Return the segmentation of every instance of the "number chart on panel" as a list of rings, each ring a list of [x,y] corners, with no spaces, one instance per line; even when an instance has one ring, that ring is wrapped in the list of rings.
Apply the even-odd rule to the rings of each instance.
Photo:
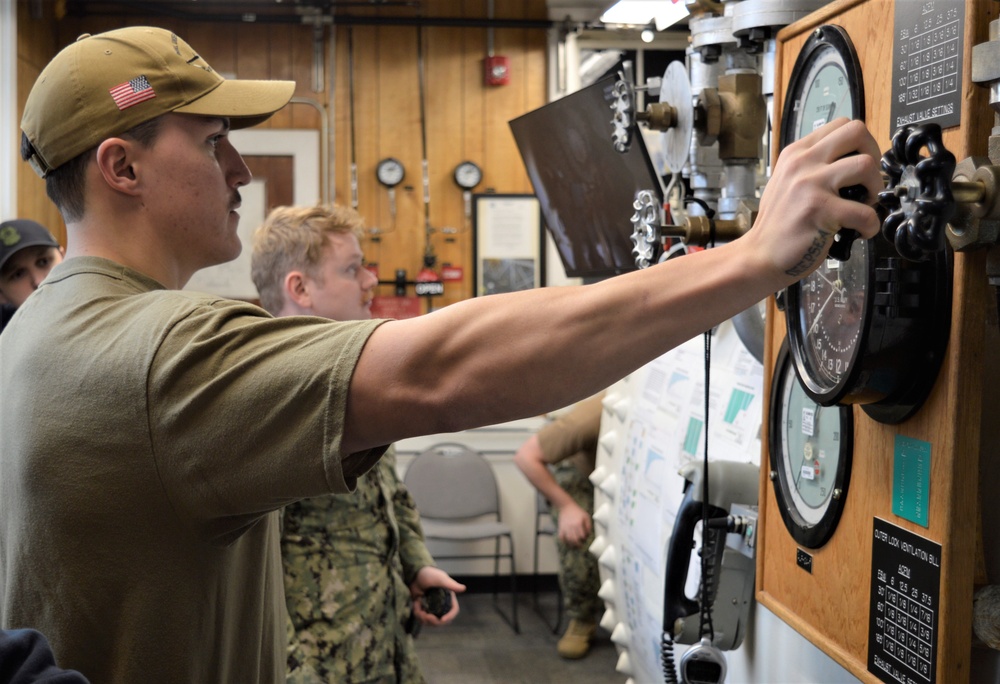
[[[1000,137],[991,131],[1000,100],[1000,4],[989,0],[843,0],[825,6],[779,32],[774,111],[779,150],[840,116],[864,121],[882,150],[883,191],[871,198],[861,186],[840,188],[842,198],[875,205],[882,230],[868,241],[849,228],[840,229],[827,259],[798,283],[777,294],[768,307],[764,428],[756,598],[862,681],[896,683],[968,682],[973,668],[973,588],[989,581],[982,562],[978,454],[997,447],[981,442],[984,364],[995,364],[984,349],[983,322],[996,317],[997,298],[988,275],[987,252],[998,242]]]

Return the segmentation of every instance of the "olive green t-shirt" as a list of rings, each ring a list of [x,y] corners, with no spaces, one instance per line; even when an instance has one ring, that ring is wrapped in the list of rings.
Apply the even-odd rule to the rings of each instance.
[[[94,682],[276,682],[285,679],[285,624],[278,509],[303,497],[348,491],[385,449],[341,457],[340,444],[349,381],[364,343],[380,321],[337,323],[311,317],[273,318],[256,306],[201,294],[168,290],[149,278],[105,259],[80,257],[59,264],[0,338],[0,624],[4,628],[35,627],[51,641],[59,666],[78,670]]]

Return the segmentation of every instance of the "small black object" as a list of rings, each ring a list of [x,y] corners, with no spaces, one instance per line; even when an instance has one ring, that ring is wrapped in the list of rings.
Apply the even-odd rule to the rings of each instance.
[[[422,604],[425,611],[439,618],[445,615],[451,610],[452,604],[451,592],[440,587],[433,587],[426,590],[422,599]]]
[[[864,203],[867,201],[867,189],[862,185],[859,184],[850,186],[840,189],[839,193],[842,198]]]
[[[842,228],[835,236],[834,241],[829,250],[829,256],[840,261],[847,261],[850,257],[852,243],[861,236],[855,229]],[[839,194],[843,198],[863,203],[866,203],[867,197],[867,191],[864,185],[854,185],[840,189]]]
[[[839,261],[847,261],[850,257],[852,243],[861,235],[856,230],[852,229],[842,228],[835,236],[832,244],[829,250],[829,256]]]

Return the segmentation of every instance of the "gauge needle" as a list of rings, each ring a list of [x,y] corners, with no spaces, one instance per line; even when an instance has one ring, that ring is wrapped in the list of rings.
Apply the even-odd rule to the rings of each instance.
[[[835,112],[836,112],[838,104],[835,102],[830,102],[829,109],[827,117],[827,123],[831,121]]]
[[[840,277],[836,281],[832,281],[821,271],[814,272],[821,277],[832,288],[830,293],[819,310],[814,321],[807,334],[809,335],[813,334],[825,308],[834,295],[843,295],[844,290]]]
[[[812,335],[820,321],[826,306],[837,292],[835,286],[817,313],[813,323],[806,335]]]
[[[814,272],[818,275],[833,288],[838,292],[836,293],[842,296],[844,292],[843,282],[839,275],[839,271],[842,262],[836,261],[836,267],[838,270],[838,276],[836,281],[832,281],[828,278],[820,271]]]

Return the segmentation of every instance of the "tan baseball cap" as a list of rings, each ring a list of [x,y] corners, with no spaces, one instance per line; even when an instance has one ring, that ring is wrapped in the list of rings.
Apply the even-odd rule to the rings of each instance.
[[[152,27],[131,27],[94,35],[85,34],[57,54],[42,72],[29,93],[20,127],[34,148],[30,163],[41,177],[111,137],[123,134],[135,126],[169,112],[229,118],[233,129],[256,125],[266,120],[290,101],[295,85],[294,81],[227,80],[214,71],[188,44],[169,31]]]

